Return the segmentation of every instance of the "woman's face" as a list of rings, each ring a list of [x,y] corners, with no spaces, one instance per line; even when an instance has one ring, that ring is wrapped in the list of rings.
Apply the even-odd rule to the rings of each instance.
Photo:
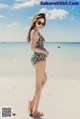
[[[35,26],[36,30],[39,30],[44,27],[45,23],[45,22],[44,18],[41,18],[37,20]]]

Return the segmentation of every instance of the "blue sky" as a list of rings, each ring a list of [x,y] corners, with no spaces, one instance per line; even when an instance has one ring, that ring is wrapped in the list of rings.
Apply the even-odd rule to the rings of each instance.
[[[0,42],[5,42],[3,41],[10,42],[26,42],[26,39],[29,27],[31,23],[32,19],[32,18],[36,13],[40,12],[44,12],[46,15],[47,21],[46,25],[42,30],[41,28],[40,32],[45,38],[46,42],[80,42],[80,8],[80,0],[72,0],[74,1],[67,0],[68,4],[70,2],[78,2],[79,4],[79,5],[40,5],[40,2],[42,1],[43,2],[47,1],[48,2],[55,2],[59,0],[56,0],[0,0]]]

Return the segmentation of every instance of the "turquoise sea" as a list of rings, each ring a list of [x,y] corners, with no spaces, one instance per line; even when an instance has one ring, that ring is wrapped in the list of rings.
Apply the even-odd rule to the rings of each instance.
[[[80,42],[47,42],[45,43],[45,47],[49,52],[50,57],[49,55],[49,57],[51,60],[52,62],[55,58],[56,62],[57,60],[60,61],[64,61],[77,62],[75,61],[80,62]],[[1,42],[0,45],[0,60],[4,60],[2,61],[7,60],[29,60],[29,59],[33,53],[30,48],[30,43],[20,42]],[[57,47],[60,46],[60,48]]]
[[[74,78],[80,79],[80,42],[45,42],[44,46],[49,52],[49,54],[47,58],[47,71],[49,74],[49,76],[52,76],[54,78],[62,78],[64,77],[73,79]],[[0,77],[3,76],[10,76],[10,74],[14,76],[27,76],[27,73],[30,74],[32,73],[32,69],[31,71],[32,66],[31,61],[31,57],[33,53],[33,51],[31,51],[31,48],[30,43],[24,42],[0,42]]]

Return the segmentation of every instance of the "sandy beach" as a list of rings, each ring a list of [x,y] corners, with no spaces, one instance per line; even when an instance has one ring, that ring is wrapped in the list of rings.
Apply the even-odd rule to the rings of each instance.
[[[42,91],[40,103],[39,108],[39,110],[44,112],[45,115],[44,115],[43,119],[48,119],[52,118],[57,119],[80,119],[80,78],[78,74],[80,72],[75,72],[76,71],[74,68],[71,72],[70,72],[68,67],[71,64],[63,66],[62,64],[62,68],[60,63],[60,65],[56,65],[58,62],[57,63],[53,65],[54,67],[52,72],[50,71],[51,65],[50,65],[47,63],[46,73],[47,71],[48,80],[45,86]],[[3,77],[0,77],[0,107],[3,106],[8,106],[13,107],[13,113],[17,114],[14,117],[13,115],[13,119],[27,119],[31,118],[28,114],[27,106],[29,98],[31,100],[34,94],[35,76],[35,72],[33,67],[31,64],[27,66],[20,65],[22,63],[16,62],[10,64],[10,61],[6,63],[10,65],[6,65],[5,72]],[[79,66],[76,65],[77,69]],[[12,69],[9,67],[13,67]],[[75,74],[74,76],[74,72],[76,73]],[[72,67],[74,66],[72,65],[71,65]],[[21,66],[21,68],[19,67]],[[70,73],[69,75],[69,71]],[[72,74],[73,72],[73,76]]]

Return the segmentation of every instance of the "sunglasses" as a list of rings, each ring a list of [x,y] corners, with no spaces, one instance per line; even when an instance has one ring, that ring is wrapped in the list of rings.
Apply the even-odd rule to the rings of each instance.
[[[40,21],[37,22],[38,24],[39,25],[45,26],[45,22],[43,23]]]

